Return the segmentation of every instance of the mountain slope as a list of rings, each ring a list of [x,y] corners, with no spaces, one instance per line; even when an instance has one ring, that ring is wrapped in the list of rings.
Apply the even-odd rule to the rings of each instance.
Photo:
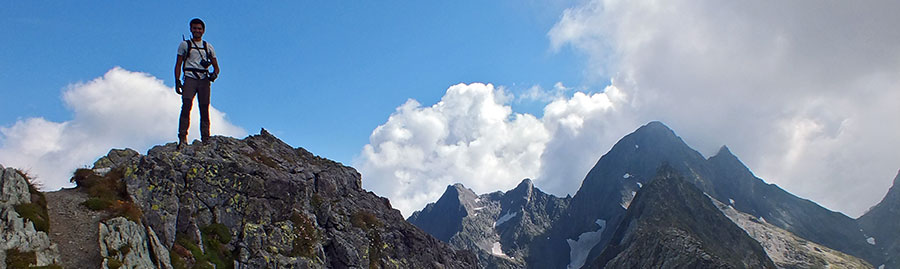
[[[595,268],[776,268],[765,253],[760,245],[726,217],[714,206],[710,199],[671,168],[665,165],[659,169],[658,175],[638,193],[612,237],[611,242],[591,265]]]
[[[857,220],[865,233],[870,236],[868,241],[885,254],[887,258],[884,263],[886,268],[900,268],[900,221],[900,185],[900,170],[895,178],[892,186],[883,199]]]
[[[731,206],[712,199],[712,201],[721,212],[745,231],[761,245],[778,268],[792,268],[796,269],[817,268],[874,268],[870,264],[863,260],[809,241],[799,237],[791,233],[766,222],[752,215],[738,211]]]
[[[871,262],[880,262],[883,258],[871,245],[866,242],[866,238],[856,221],[841,213],[829,210],[809,200],[800,198],[793,195],[773,184],[767,184],[761,179],[755,177],[749,169],[726,147],[722,147],[718,153],[709,159],[709,164],[714,173],[711,178],[715,187],[712,196],[720,201],[731,201],[735,209],[763,219],[767,222],[786,230],[798,236],[843,252],[866,259]]]

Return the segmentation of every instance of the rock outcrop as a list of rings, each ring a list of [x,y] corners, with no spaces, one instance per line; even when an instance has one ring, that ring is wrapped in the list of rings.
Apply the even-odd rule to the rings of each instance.
[[[592,264],[592,268],[774,268],[774,264],[768,257],[760,245],[726,217],[715,207],[708,197],[668,166],[663,166],[656,177],[639,192],[623,218],[622,223],[615,231],[610,242],[596,260]]]
[[[38,198],[31,194],[37,191],[27,182],[24,174],[13,168],[6,168],[0,165],[0,269],[10,268],[20,266],[45,266],[59,263],[59,253],[55,244],[51,244],[46,228],[35,229],[35,221],[21,217],[20,211],[29,214],[36,214],[35,210],[41,210],[41,206],[36,203]],[[13,260],[17,264],[7,264]],[[47,211],[44,203],[43,210]]]
[[[152,268],[165,269],[172,268],[170,261],[169,254],[151,229],[122,217],[117,217],[99,223],[99,231],[100,253],[103,258],[101,268],[117,268],[127,264],[126,268]]]
[[[161,258],[158,253],[171,254],[171,265],[178,267],[201,263],[214,264],[218,267],[273,268],[477,268],[477,258],[470,251],[456,250],[403,220],[399,211],[392,209],[388,200],[362,189],[360,174],[351,168],[314,155],[301,148],[292,148],[264,130],[260,134],[241,139],[214,136],[206,143],[198,142],[178,150],[175,143],[154,147],[145,156],[131,150],[113,150],[94,164],[93,171],[121,176],[132,203],[140,207],[140,224],[122,219],[111,219],[101,225],[101,231],[110,231],[103,241],[106,261],[120,261],[129,266],[146,261],[142,257],[148,241],[165,249],[147,248],[147,257]],[[152,266],[165,268],[164,262],[155,262]],[[160,243],[155,244],[153,234],[157,235]]]

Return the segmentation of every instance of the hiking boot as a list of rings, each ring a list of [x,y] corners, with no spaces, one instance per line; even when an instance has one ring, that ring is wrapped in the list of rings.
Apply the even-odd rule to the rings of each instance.
[[[180,137],[178,142],[177,149],[179,149],[185,148],[183,147],[188,144],[187,143],[186,137]]]

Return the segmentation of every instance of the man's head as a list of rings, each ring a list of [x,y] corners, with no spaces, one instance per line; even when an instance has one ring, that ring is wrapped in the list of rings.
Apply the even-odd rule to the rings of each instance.
[[[198,18],[195,18],[190,21],[189,26],[190,24],[190,30],[194,39],[199,39],[201,38],[205,31],[205,24],[202,20]]]

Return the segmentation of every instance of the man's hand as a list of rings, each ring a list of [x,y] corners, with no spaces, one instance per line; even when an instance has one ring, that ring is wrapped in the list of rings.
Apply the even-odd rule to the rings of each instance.
[[[175,92],[180,95],[183,93],[182,88],[183,86],[180,80],[176,79],[175,84]]]

